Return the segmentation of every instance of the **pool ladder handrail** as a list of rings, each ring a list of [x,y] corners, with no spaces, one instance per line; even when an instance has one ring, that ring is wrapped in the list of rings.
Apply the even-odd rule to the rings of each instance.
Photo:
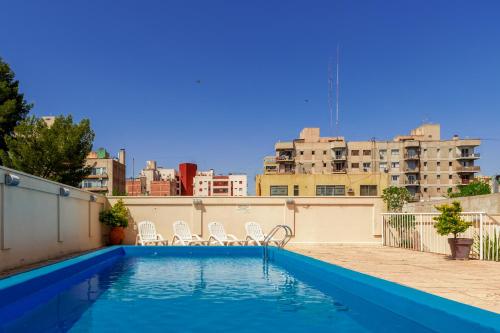
[[[278,248],[283,248],[290,240],[293,235],[293,232],[291,228],[287,225],[276,225],[263,240],[263,244],[264,248],[269,246],[269,242],[271,241],[275,242],[275,240],[273,240],[274,235],[282,228],[285,232],[284,238],[277,242],[276,241]]]

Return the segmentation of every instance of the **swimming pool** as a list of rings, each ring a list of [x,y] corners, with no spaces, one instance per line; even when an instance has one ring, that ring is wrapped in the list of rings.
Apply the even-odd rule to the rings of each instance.
[[[52,331],[91,332],[165,332],[216,332],[225,331],[248,332],[273,332],[280,330],[291,332],[313,331],[318,332],[404,332],[459,331],[492,332],[500,327],[499,315],[408,288],[281,249],[269,248],[268,260],[263,260],[263,249],[259,247],[143,247],[121,246],[101,250],[53,265],[14,276],[0,281],[0,332]]]

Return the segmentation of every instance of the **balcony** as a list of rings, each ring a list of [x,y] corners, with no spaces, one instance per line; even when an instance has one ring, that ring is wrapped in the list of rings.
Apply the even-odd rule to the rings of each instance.
[[[99,174],[91,174],[86,177],[88,179],[101,179],[108,178],[108,174],[106,173],[103,173]]]
[[[292,162],[294,161],[294,157],[291,155],[281,155],[275,158],[277,163],[286,162]]]
[[[405,153],[404,155],[404,159],[409,160],[416,160],[420,159],[420,155],[417,153]]]
[[[471,153],[467,154],[461,154],[456,157],[458,159],[476,159],[480,158],[480,154],[478,153]]]
[[[481,142],[479,139],[460,139],[462,140],[458,140],[456,146],[459,147],[472,147],[479,146]]]
[[[418,173],[420,172],[420,168],[417,166],[415,167],[411,167],[413,168],[407,167],[405,167],[404,170],[405,173]]]
[[[408,186],[419,186],[420,184],[420,180],[414,179],[406,179],[405,181],[404,179],[404,184]]]
[[[459,166],[461,167],[457,167],[456,170],[457,173],[470,173],[479,172],[480,170],[480,166]]]
[[[348,157],[344,154],[342,155],[338,155],[334,154],[332,158],[333,158],[333,160],[337,161],[342,160],[346,160],[347,158]]]

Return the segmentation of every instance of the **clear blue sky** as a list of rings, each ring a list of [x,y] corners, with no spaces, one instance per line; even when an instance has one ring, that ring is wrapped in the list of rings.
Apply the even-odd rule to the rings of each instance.
[[[213,168],[218,172],[246,172],[250,180],[262,170],[262,157],[272,153],[275,141],[295,138],[302,127],[321,127],[323,134],[330,135],[327,90],[328,59],[334,56],[337,43],[341,45],[341,69],[340,134],[351,140],[391,138],[427,121],[442,123],[442,136],[484,137],[480,164],[484,174],[500,173],[500,1],[332,1],[105,1],[4,1],[0,23],[0,54],[14,69],[28,100],[34,102],[36,115],[73,114],[76,119],[89,118],[96,133],[95,147],[103,146],[114,153],[123,146],[128,152],[128,176],[132,173],[131,157],[135,157],[136,171],[144,166],[146,159],[156,159],[161,165],[174,167],[181,161],[196,161],[201,169]]]

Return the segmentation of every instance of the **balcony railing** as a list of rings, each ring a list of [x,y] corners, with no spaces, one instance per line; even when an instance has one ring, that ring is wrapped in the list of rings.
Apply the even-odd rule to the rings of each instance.
[[[478,153],[471,153],[467,154],[459,154],[457,157],[457,159],[475,159],[480,158],[480,154]]]
[[[336,160],[346,160],[347,158],[347,156],[345,155],[333,155],[333,159]]]
[[[294,157],[292,156],[285,155],[281,155],[281,156],[276,157],[276,161],[279,162],[292,162],[294,161]]]
[[[404,170],[405,173],[418,173],[420,172],[420,168],[418,167],[409,168],[411,167],[405,167]]]
[[[420,146],[420,142],[418,141],[405,141],[404,143],[404,147],[418,147]]]
[[[404,179],[404,184],[407,185],[419,186],[420,184],[420,180],[412,179],[406,179],[405,181]]]
[[[459,166],[461,167],[457,167],[456,170],[458,172],[479,172],[480,170],[480,166]]]
[[[405,153],[404,156],[404,158],[409,160],[412,159],[419,159],[420,157],[420,155],[416,153]]]

